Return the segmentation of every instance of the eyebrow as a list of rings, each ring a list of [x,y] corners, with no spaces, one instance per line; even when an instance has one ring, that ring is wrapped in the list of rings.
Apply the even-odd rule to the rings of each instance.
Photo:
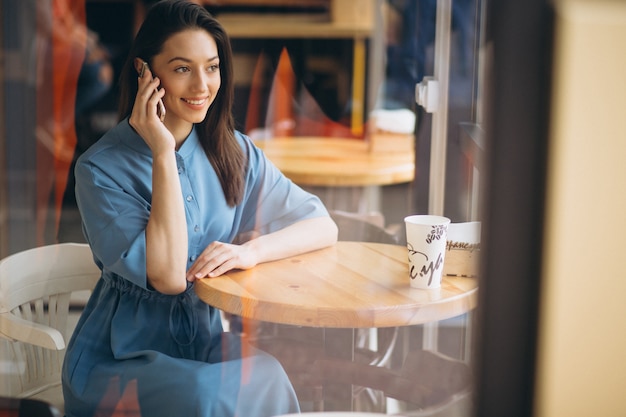
[[[175,61],[179,60],[185,62],[193,62],[190,59],[182,57],[172,57],[168,62],[168,64]],[[213,57],[208,59],[207,62],[211,62],[214,61],[219,60],[219,56],[215,56]]]

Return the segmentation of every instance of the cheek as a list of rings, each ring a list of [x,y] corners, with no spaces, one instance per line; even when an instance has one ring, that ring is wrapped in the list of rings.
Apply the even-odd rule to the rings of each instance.
[[[168,100],[169,98],[174,96],[175,94],[175,87],[170,83],[163,83],[163,81],[159,87],[165,90],[164,101]]]
[[[221,79],[217,78],[210,83],[211,99],[211,104],[214,100],[215,102],[215,97],[219,94],[220,94],[221,83]]]
[[[216,92],[220,89],[221,85],[221,78],[217,76],[213,83],[213,88]]]

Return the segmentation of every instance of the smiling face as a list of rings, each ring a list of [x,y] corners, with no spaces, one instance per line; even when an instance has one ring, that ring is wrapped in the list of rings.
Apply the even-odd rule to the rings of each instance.
[[[215,98],[221,85],[218,50],[215,40],[209,33],[202,29],[189,29],[172,35],[163,45],[162,51],[154,57],[151,67],[154,76],[158,76],[165,91],[163,100],[166,110],[165,124],[177,139],[184,137],[189,133],[193,124],[202,122],[205,118],[208,110]]]

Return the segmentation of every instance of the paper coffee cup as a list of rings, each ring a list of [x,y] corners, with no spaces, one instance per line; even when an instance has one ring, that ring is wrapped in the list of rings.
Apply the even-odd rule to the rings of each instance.
[[[404,219],[406,228],[407,244],[409,263],[409,275],[411,288],[432,289],[440,288],[446,251],[447,231],[451,219],[445,217],[432,215],[411,215]]]

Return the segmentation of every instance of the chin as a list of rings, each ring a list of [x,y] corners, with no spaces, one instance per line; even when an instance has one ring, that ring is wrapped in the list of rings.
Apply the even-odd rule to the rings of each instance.
[[[188,117],[188,121],[194,124],[196,124],[200,123],[206,119],[207,113],[205,112],[206,113],[195,115],[190,115],[192,116]]]

